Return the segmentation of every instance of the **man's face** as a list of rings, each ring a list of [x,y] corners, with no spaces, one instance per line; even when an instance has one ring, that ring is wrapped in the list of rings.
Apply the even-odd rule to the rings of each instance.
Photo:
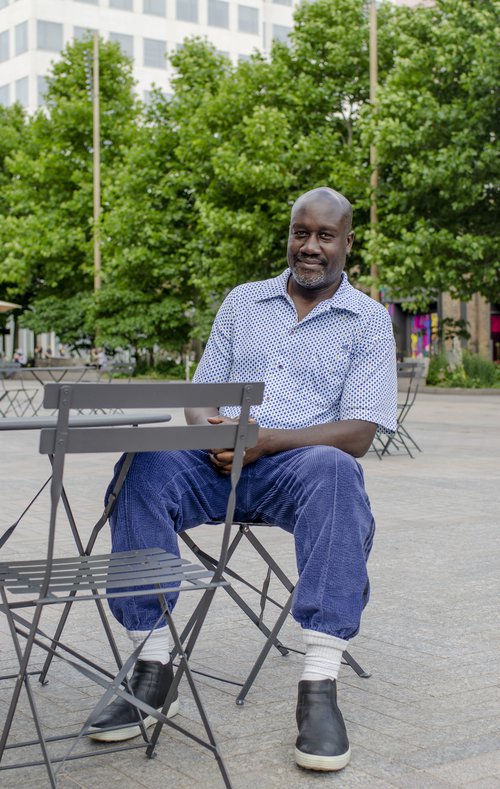
[[[309,290],[324,290],[338,287],[347,256],[352,246],[354,235],[347,227],[346,218],[340,206],[333,201],[324,197],[316,197],[300,203],[292,212],[288,244],[288,262],[295,283],[302,288]]]

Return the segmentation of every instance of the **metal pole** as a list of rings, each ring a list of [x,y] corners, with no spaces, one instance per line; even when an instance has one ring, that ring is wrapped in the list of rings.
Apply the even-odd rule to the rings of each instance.
[[[93,37],[93,208],[94,264],[94,290],[97,291],[101,288],[101,257],[99,231],[100,207],[100,123],[99,100],[99,34],[96,32]]]
[[[369,62],[370,84],[370,101],[372,108],[372,114],[376,109],[378,74],[377,31],[377,11],[376,0],[370,0],[369,19]],[[372,249],[375,249],[375,240],[377,228],[377,199],[378,177],[377,152],[376,146],[373,142],[370,146],[370,226],[372,242]],[[372,283],[370,295],[374,299],[380,302],[380,293],[377,285]],[[377,280],[378,276],[378,268],[376,263],[372,261],[370,273],[372,280]]]

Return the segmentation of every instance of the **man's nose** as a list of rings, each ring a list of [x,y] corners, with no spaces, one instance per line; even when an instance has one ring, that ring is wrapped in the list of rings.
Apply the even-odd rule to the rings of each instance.
[[[321,250],[319,241],[319,237],[315,234],[311,233],[307,238],[302,246],[301,251],[307,254],[319,254]]]

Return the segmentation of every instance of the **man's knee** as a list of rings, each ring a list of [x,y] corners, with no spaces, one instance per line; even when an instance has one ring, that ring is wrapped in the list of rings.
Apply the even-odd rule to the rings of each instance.
[[[304,455],[303,462],[307,471],[318,479],[332,479],[332,475],[335,477],[349,477],[358,473],[360,468],[356,460],[350,455],[335,447],[322,445],[308,447]]]

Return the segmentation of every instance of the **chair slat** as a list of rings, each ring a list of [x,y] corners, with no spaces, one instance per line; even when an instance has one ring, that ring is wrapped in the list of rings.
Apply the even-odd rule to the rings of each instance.
[[[174,408],[212,407],[240,405],[242,388],[241,383],[194,384],[189,382],[131,383],[81,383],[77,385],[61,383],[49,383],[45,385],[43,407],[53,409],[58,407],[61,388],[68,387],[71,392],[71,408],[79,409],[108,408],[120,409],[129,408]],[[261,381],[246,385],[251,404],[259,404],[262,400],[264,385]]]
[[[211,449],[216,441],[217,446],[234,446],[237,424],[223,424],[219,425],[200,425],[157,427],[143,427],[139,429],[132,427],[93,428],[83,429],[70,427],[67,431],[67,441],[65,452],[70,453],[123,452],[147,452],[164,450]],[[41,454],[54,454],[56,449],[56,428],[46,428],[41,431],[39,450]],[[254,446],[258,436],[258,424],[249,424],[245,432],[245,446]]]

